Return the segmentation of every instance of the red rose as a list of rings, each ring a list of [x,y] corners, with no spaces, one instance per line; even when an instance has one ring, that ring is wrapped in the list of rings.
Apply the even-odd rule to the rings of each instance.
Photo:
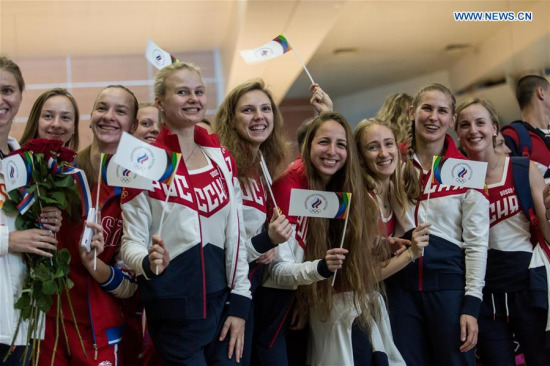
[[[74,151],[70,149],[65,147],[61,147],[57,160],[59,161],[57,162],[65,162],[72,163],[77,153]]]
[[[48,161],[50,157],[57,155],[61,148],[64,143],[60,140],[53,140],[36,138],[38,139],[28,140],[21,148],[20,150],[25,151],[31,151],[35,154],[43,154],[45,161]]]

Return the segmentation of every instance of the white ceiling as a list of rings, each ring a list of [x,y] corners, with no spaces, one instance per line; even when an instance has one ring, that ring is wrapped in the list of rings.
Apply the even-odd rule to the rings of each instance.
[[[306,63],[313,77],[335,98],[359,91],[393,83],[438,71],[448,71],[452,89],[463,90],[478,84],[527,71],[550,67],[550,1],[308,1],[302,0],[268,1],[186,1],[18,1],[0,0],[0,51],[16,58],[40,56],[142,54],[149,37],[171,53],[214,49],[219,51],[227,89],[251,77],[264,77],[278,99],[307,96],[309,81],[295,57],[291,53],[261,64],[245,65],[237,50],[258,47],[283,31]],[[533,11],[533,22],[454,22],[453,11]],[[470,45],[464,50],[446,52],[445,47],[452,44]],[[339,48],[356,48],[356,53],[335,55],[333,51]]]

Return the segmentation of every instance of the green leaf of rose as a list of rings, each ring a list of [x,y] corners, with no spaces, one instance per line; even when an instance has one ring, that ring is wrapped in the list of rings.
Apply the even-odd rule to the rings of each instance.
[[[47,280],[49,281],[45,281],[42,286],[42,292],[47,295],[52,295],[58,291],[58,287],[56,281],[54,280]]]

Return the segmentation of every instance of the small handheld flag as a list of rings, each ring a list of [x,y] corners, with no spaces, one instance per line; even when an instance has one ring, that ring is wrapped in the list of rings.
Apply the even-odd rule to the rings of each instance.
[[[432,183],[436,183],[453,186],[482,189],[484,188],[487,166],[487,162],[472,161],[463,159],[447,158],[439,156],[434,156],[432,166]]]
[[[151,180],[140,176],[128,169],[124,168],[117,164],[112,159],[113,155],[102,153],[101,168],[101,178],[106,185],[117,187],[123,187],[153,190],[153,185]]]
[[[151,40],[149,40],[147,46],[145,53],[145,56],[148,61],[159,70],[166,66],[170,65],[170,64],[178,62],[179,60],[166,51],[162,49]]]
[[[280,56],[286,53],[292,49],[284,35],[280,34],[269,42],[259,47],[254,49],[242,50],[240,52],[245,62],[249,63],[253,63],[266,61]]]
[[[305,64],[299,55],[297,51],[293,48],[285,35],[280,34],[271,41],[255,49],[243,50],[240,51],[242,58],[248,63],[253,63],[266,61],[280,56],[292,50],[294,54],[308,76],[312,84],[316,84],[315,83]]]
[[[289,208],[289,215],[294,216],[316,217],[338,219],[346,219],[347,217],[349,204],[351,199],[351,193],[345,192],[333,192],[310,190],[292,189]]]
[[[153,146],[140,140],[125,132],[122,136],[116,153],[111,160],[122,167],[152,181],[158,181],[169,186],[176,172],[176,168],[181,158],[181,154],[167,151],[158,147]]]
[[[7,157],[2,160],[2,171],[7,192],[14,190],[23,186],[27,186],[30,182],[32,177],[32,152],[23,152],[23,153]]]

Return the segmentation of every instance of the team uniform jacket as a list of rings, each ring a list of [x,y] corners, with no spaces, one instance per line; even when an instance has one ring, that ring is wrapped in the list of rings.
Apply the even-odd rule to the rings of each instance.
[[[19,315],[19,311],[14,309],[14,304],[20,297],[23,284],[27,274],[27,267],[23,258],[23,253],[19,252],[9,252],[9,233],[15,230],[15,216],[9,216],[5,215],[4,211],[0,210],[0,343],[10,345],[16,328]],[[18,346],[26,344],[28,322],[22,322],[14,345]],[[3,176],[0,169],[0,194],[3,203],[8,197]],[[11,151],[19,149],[19,145],[15,139],[8,137],[8,144]]]
[[[287,170],[284,175],[275,181],[272,188],[275,198],[280,209],[287,217],[293,228],[294,235],[290,237],[287,242],[279,244],[278,248],[278,252],[274,260],[269,267],[268,276],[264,282],[263,286],[282,289],[294,290],[300,285],[308,285],[325,279],[333,275],[329,270],[324,259],[318,259],[313,261],[303,262],[304,258],[308,223],[307,217],[288,216],[290,200],[291,189],[308,189],[308,185],[304,167],[302,161],[295,161]]]
[[[246,244],[249,266],[249,279],[251,283],[251,287],[252,294],[261,283],[261,278],[263,265],[257,263],[256,260],[259,256],[274,247],[269,238],[267,230],[263,230],[267,217],[267,205],[265,192],[259,176],[255,175],[254,177],[239,178],[242,195],[242,205],[244,226],[246,235]]]
[[[396,237],[406,233],[410,234],[420,222],[431,222],[429,246],[424,250],[424,256],[420,258],[389,278],[388,283],[408,290],[419,291],[455,290],[465,289],[465,299],[461,313],[471,315],[477,318],[482,298],[486,266],[489,228],[489,203],[485,194],[479,190],[442,185],[436,182],[430,184],[432,177],[432,171],[423,171],[415,156],[415,164],[419,177],[422,193],[416,205],[408,205],[404,216],[399,210],[395,212],[396,218]],[[443,157],[466,159],[457,149],[451,137],[447,135],[445,141],[446,150]],[[429,186],[431,190],[429,207],[427,202]]]
[[[137,288],[135,281],[121,267],[123,266],[119,256],[122,227],[120,200],[120,196],[115,193],[115,188],[101,183],[100,188],[100,200],[101,224],[104,230],[104,251],[97,257],[111,267],[111,276],[105,283],[101,284],[91,277],[88,271],[81,263],[79,249],[80,239],[84,229],[84,219],[77,223],[73,222],[64,215],[60,234],[57,236],[59,248],[67,248],[71,254],[70,271],[69,276],[73,281],[75,285],[69,292],[77,323],[90,326],[93,332],[91,336],[94,344],[106,339],[109,345],[119,344],[122,336],[124,321],[117,297],[123,298],[131,296]],[[73,322],[67,299],[63,295],[62,302],[63,317],[66,322]],[[48,326],[55,326],[56,310],[53,305],[47,314]],[[97,185],[94,185],[90,196],[96,197]],[[91,335],[83,334],[85,338]]]
[[[534,247],[531,242],[530,225],[522,210],[516,192],[512,172],[512,165],[509,158],[506,158],[502,180],[488,186],[490,209],[490,230],[486,280],[484,292],[510,292],[529,289],[529,276],[528,269]]]
[[[210,166],[211,182],[206,186],[199,188],[193,186],[194,177],[190,175],[184,163],[180,163],[172,184],[175,188],[169,194],[168,185],[156,182],[154,191],[146,192],[127,190],[123,194],[123,216],[124,232],[122,240],[122,259],[137,274],[148,318],[203,319],[206,315],[206,299],[208,295],[231,289],[230,302],[228,314],[247,319],[250,301],[250,283],[247,277],[248,271],[245,233],[243,228],[240,186],[233,174],[235,167],[234,161],[228,152],[220,146],[216,135],[209,135],[198,126],[195,130],[195,141],[210,161]],[[150,269],[148,249],[152,244],[152,236],[158,233],[163,207],[166,211],[161,235],[170,254],[171,262],[161,275],[157,276]],[[180,152],[178,137],[164,127],[154,144],[169,151]],[[168,192],[170,197],[165,204],[165,199]]]

